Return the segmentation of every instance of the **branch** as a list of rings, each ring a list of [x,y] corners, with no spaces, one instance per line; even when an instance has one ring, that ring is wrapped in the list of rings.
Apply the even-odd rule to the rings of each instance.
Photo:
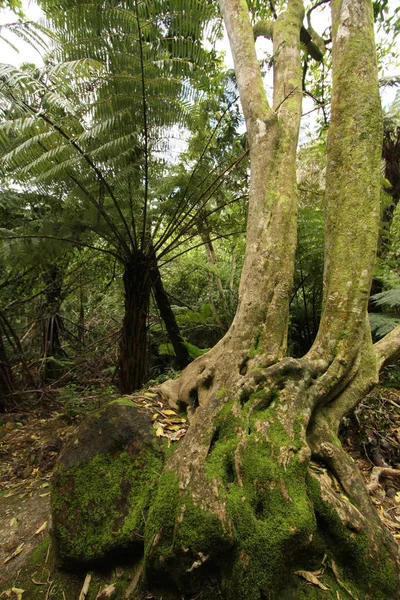
[[[222,121],[227,113],[234,103],[235,103],[239,100],[239,96],[237,96],[230,102],[229,102],[212,131],[191,174],[188,182],[185,188],[181,199],[180,199],[167,227],[162,236],[162,243],[167,240],[171,233],[176,229],[176,225],[179,219],[193,195],[193,193],[187,198],[187,194],[195,174],[200,166],[205,154],[213,139]],[[158,229],[162,222],[162,218],[166,212],[162,211],[155,229],[153,233],[153,238],[155,238]],[[201,183],[202,183],[207,179],[205,178]]]
[[[29,239],[49,239],[68,242],[75,245],[95,250],[96,251],[112,255],[115,258],[121,262],[121,258],[115,253],[113,251],[101,248],[88,244],[80,242],[76,240],[55,236],[46,235],[16,235],[10,236],[0,237],[0,240],[6,240]]]
[[[190,251],[196,248],[203,246],[206,243],[202,241],[202,242],[194,245],[175,255],[161,263],[160,263],[159,267],[161,268],[170,262]],[[245,230],[239,230],[241,231],[230,232],[232,233],[222,235],[218,235],[210,239],[210,241],[213,242],[220,239],[224,239],[229,237],[234,236],[240,235],[245,233]]]
[[[381,370],[385,366],[396,361],[400,356],[400,325],[399,325],[378,342],[374,344],[374,347],[378,362],[378,369]]]
[[[65,132],[63,128],[55,123],[47,116],[43,113],[36,111],[36,115],[41,118],[57,131],[65,139],[70,143],[73,147],[84,159],[87,163],[94,171],[100,182],[101,181],[109,194],[127,232],[133,248],[135,246],[129,227],[127,223],[117,200],[110,186],[100,170],[82,148]],[[123,241],[123,245],[127,247],[125,249],[129,255],[129,249],[121,235],[121,240]]]

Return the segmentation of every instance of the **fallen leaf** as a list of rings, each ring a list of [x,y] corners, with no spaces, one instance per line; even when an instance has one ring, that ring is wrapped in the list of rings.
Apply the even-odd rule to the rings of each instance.
[[[25,590],[24,590],[20,588],[16,588],[14,587],[10,589],[17,595],[17,600],[22,600],[22,596]]]
[[[10,522],[10,527],[16,527],[18,523],[16,518],[14,517],[13,517]]]
[[[164,410],[163,413],[167,415],[176,416],[176,412],[172,410],[168,409],[166,410]]]
[[[85,600],[86,597],[88,593],[92,576],[91,573],[88,573],[85,578],[84,583],[79,596],[79,600]]]
[[[42,498],[50,495],[50,492],[45,493],[38,495]]]
[[[159,437],[163,436],[164,432],[162,427],[158,427],[158,429],[156,431],[156,436]]]
[[[23,551],[25,544],[26,543],[21,543],[14,552],[3,561],[3,565],[7,563],[18,555]]]
[[[46,529],[48,522],[49,521],[45,521],[35,532],[34,535],[37,535],[41,533]]]
[[[105,600],[111,597],[112,595],[115,591],[115,585],[111,584],[98,593],[96,597],[96,600]]]
[[[159,416],[158,412],[157,414],[156,412],[154,415],[153,413],[152,420],[152,421],[156,420]]]
[[[329,588],[324,585],[320,582],[316,576],[315,576],[310,572],[302,570],[300,570],[295,572],[295,574],[305,579],[306,580],[310,583],[319,587],[324,590],[328,590]]]

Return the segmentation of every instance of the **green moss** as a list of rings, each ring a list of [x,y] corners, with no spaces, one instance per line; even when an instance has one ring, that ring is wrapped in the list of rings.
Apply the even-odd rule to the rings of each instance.
[[[56,485],[53,489],[52,500],[52,510],[55,517],[55,535],[61,555],[66,558],[79,561],[87,561],[99,559],[107,552],[116,546],[121,547],[141,538],[144,527],[144,518],[163,465],[163,454],[154,448],[149,448],[133,462],[126,451],[113,457],[109,454],[99,454],[86,464],[79,464],[72,472],[56,473]]]
[[[130,407],[131,408],[135,408],[136,406],[130,399],[125,397],[120,397],[122,398],[118,398],[108,403],[108,405],[118,404],[119,405],[125,405]]]
[[[172,541],[175,523],[180,505],[179,489],[178,478],[176,474],[171,471],[165,470],[160,477],[158,484],[157,492],[148,514],[145,529],[145,556],[150,556],[153,550],[153,542],[162,531],[161,541],[158,545],[157,551],[166,556],[172,554]]]
[[[199,558],[219,555],[229,546],[230,542],[221,522],[217,516],[195,503],[189,493],[180,493],[177,475],[170,471],[165,471],[160,479],[157,494],[148,516],[145,533],[145,555],[148,568],[156,572],[160,570],[170,578],[183,589],[192,584],[197,575],[197,569],[190,570],[192,566]]]
[[[350,580],[348,587],[352,589],[353,583],[358,590],[364,590],[366,597],[370,597],[371,590],[374,590],[373,595],[374,600],[384,600],[397,597],[398,583],[398,575],[394,564],[383,546],[379,556],[379,560],[371,560],[371,556],[377,557],[374,540],[364,531],[357,532],[344,526],[337,513],[328,503],[323,500],[318,482],[315,478],[310,476],[307,481],[310,496],[315,506],[320,531],[328,551],[328,555],[332,556],[337,564],[346,564],[346,574]],[[376,538],[380,539],[379,531]]]
[[[270,406],[273,402],[279,398],[279,393],[276,388],[266,389],[261,388],[255,392],[251,395],[250,400],[257,401],[256,406],[255,404],[254,410],[258,412],[264,410]],[[260,418],[260,416],[256,414],[256,418]]]

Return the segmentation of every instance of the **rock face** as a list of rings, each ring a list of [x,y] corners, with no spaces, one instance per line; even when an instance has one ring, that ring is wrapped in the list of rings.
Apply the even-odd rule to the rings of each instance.
[[[112,552],[140,550],[142,546],[145,515],[165,459],[160,440],[154,434],[151,419],[151,412],[135,406],[128,400],[118,400],[109,404],[99,412],[90,416],[80,427],[61,455],[53,479],[51,504],[53,521],[53,534],[56,541],[59,555],[63,561],[99,562]]]

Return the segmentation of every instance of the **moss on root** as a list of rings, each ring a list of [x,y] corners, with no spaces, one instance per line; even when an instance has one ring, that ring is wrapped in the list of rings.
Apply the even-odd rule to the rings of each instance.
[[[318,481],[310,475],[307,482],[309,493],[314,505],[317,518],[319,535],[313,544],[315,547],[319,543],[330,559],[334,560],[337,564],[345,565],[346,586],[363,594],[364,600],[395,600],[398,596],[399,583],[397,570],[384,545],[379,531],[376,532],[376,539],[364,530],[358,531],[349,524],[346,528],[339,517],[337,512],[323,499]]]
[[[264,597],[279,598],[287,576],[287,572],[298,553],[308,546],[317,526],[312,505],[308,498],[305,482],[307,464],[300,456],[301,444],[291,440],[285,430],[273,416],[273,411],[269,409],[254,419],[252,428],[240,453],[240,463],[241,483],[235,482],[228,488],[226,496],[227,510],[233,525],[236,549],[232,561],[232,569],[229,575],[228,596],[234,598],[236,593],[241,597],[257,600]],[[269,442],[257,428],[257,421],[260,417],[270,424],[268,431]],[[290,456],[289,460],[279,460],[280,452],[287,447]]]
[[[209,557],[215,557],[223,552],[229,544],[228,536],[221,522],[216,515],[196,504],[188,493],[180,493],[177,475],[171,471],[165,471],[160,478],[157,494],[148,515],[145,533],[145,557],[147,561],[148,571],[167,573],[176,586],[188,592],[194,585],[197,580],[197,568],[206,564]],[[201,572],[201,578],[204,578],[204,568]]]

